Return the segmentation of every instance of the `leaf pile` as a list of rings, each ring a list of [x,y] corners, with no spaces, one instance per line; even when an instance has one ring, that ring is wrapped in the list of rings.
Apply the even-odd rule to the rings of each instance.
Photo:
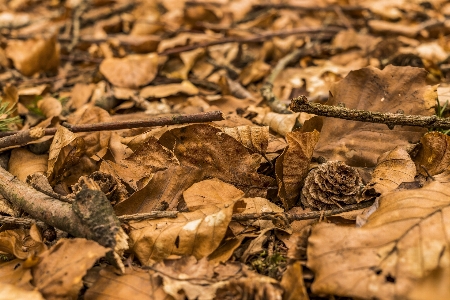
[[[440,127],[430,132],[423,128],[322,117],[288,110],[289,99],[304,95],[312,102],[370,112],[447,117],[450,40],[448,22],[450,4],[445,1],[360,1],[354,4],[324,0],[270,2],[253,0],[195,1],[92,0],[56,1],[17,0],[0,2],[0,74],[1,84],[0,125],[0,297],[19,299],[129,299],[131,294],[140,299],[324,299],[347,296],[359,299],[419,299],[449,296],[448,282],[450,266],[449,221],[450,139]]]

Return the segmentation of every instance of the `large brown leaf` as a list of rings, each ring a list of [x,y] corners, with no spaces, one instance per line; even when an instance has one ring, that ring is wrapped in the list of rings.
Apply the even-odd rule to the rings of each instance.
[[[243,145],[232,137],[226,134],[219,129],[209,125],[201,124],[195,124],[184,127],[172,129],[162,135],[159,141],[162,145],[169,149],[173,149],[174,153],[181,165],[193,167],[201,169],[204,177],[215,177],[225,182],[233,184],[248,194],[256,196],[265,196],[267,186],[272,183],[272,179],[257,173],[257,169],[259,166],[260,158],[260,154],[250,154],[249,150]]]
[[[312,286],[313,292],[338,295],[366,299],[404,299],[416,281],[422,278],[437,267],[448,267],[450,256],[449,246],[450,226],[450,193],[447,186],[437,182],[433,182],[422,189],[414,190],[392,191],[379,199],[380,207],[369,218],[366,224],[361,228],[354,228],[325,223],[321,223],[314,227],[309,239],[308,252],[308,267],[315,272],[315,280]]]
[[[337,105],[342,102],[347,108],[370,111],[395,113],[400,110],[409,115],[432,115],[436,97],[423,96],[430,93],[431,87],[426,85],[426,70],[410,67],[397,67],[389,65],[383,70],[372,68],[365,68],[350,72],[348,76],[333,86],[330,91],[329,105]],[[397,146],[407,147],[411,143],[418,142],[421,136],[427,131],[423,128],[406,126],[396,126],[392,131],[385,125],[359,122],[330,118],[326,118],[323,123],[321,134],[315,151],[314,156],[323,156],[328,159],[342,161],[351,166],[368,167],[375,166],[379,155]]]

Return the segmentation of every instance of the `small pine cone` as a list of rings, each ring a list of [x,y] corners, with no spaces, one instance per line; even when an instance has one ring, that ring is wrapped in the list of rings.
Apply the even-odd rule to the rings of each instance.
[[[362,180],[357,170],[339,161],[330,161],[321,165],[316,169],[312,170],[305,179],[305,183],[301,195],[301,201],[304,206],[307,207],[323,210],[341,207],[341,204],[350,204],[355,203],[359,194],[362,183]]]

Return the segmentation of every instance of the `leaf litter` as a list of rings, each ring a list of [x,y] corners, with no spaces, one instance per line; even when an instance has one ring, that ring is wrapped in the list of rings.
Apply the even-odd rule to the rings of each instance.
[[[0,119],[0,295],[10,298],[44,299],[129,299],[130,295],[144,299],[320,299],[347,297],[362,299],[447,299],[450,291],[446,287],[450,271],[448,219],[449,150],[447,98],[450,42],[445,20],[450,13],[450,5],[444,1],[419,2],[401,1],[394,2],[364,1],[337,4],[333,1],[274,2],[244,1],[27,1],[18,0],[0,4],[0,77],[2,84]],[[309,99],[310,103],[327,105],[314,113],[297,109],[295,99]],[[410,120],[407,124],[392,123],[393,118]],[[353,116],[343,117],[346,108]],[[329,117],[331,110],[338,118]]]

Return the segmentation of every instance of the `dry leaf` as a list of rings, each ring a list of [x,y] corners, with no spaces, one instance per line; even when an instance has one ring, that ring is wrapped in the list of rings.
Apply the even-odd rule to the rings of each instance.
[[[95,88],[95,84],[89,84],[77,83],[73,88],[71,94],[71,107],[78,109],[82,107],[83,105],[88,103],[90,99]]]
[[[315,130],[312,132],[305,132],[307,133],[297,132],[287,133],[286,138],[288,146],[280,157],[276,160],[276,173],[278,184],[278,195],[283,202],[285,209],[290,209],[295,205],[299,198],[302,184],[309,170],[309,164],[316,144],[319,138],[319,133]]]
[[[102,61],[100,65],[100,72],[115,86],[135,89],[148,84],[154,79],[157,73],[158,63],[158,55],[155,53],[151,53],[146,55],[129,55],[123,58],[108,58]]]
[[[288,265],[288,266],[283,276],[280,284],[284,289],[285,293],[283,295],[283,300],[309,300],[309,299],[304,282],[303,277],[302,265],[300,261],[297,261],[292,264]]]
[[[419,280],[411,291],[408,295],[407,299],[412,300],[430,299],[439,300],[445,300],[450,299],[450,286],[447,284],[450,280],[450,268],[446,267],[447,268],[438,268],[434,270],[427,276],[423,279]]]
[[[15,176],[21,181],[26,182],[26,177],[35,173],[41,173],[46,174],[47,170],[48,160],[49,156],[46,154],[38,155],[31,152],[23,148],[20,148],[11,150],[11,156],[8,165],[8,171]],[[26,164],[23,163],[26,162]]]
[[[12,60],[16,69],[26,76],[30,76],[41,71],[54,71],[58,69],[60,62],[60,46],[57,42],[56,35],[50,38],[37,38],[24,41],[16,40],[9,40],[6,50],[7,57]]]
[[[177,219],[166,219],[151,220],[131,223],[132,229],[129,235],[131,242],[131,248],[143,265],[150,265],[171,255],[192,255],[199,259],[205,257],[214,252],[221,242],[227,230],[233,211],[234,203],[231,201],[221,205],[204,207],[193,212],[185,213],[179,213]]]
[[[92,287],[90,287],[84,296],[84,299],[88,300],[92,299],[99,300],[106,300],[112,298],[126,300],[130,299],[130,295],[133,295],[133,298],[141,300],[168,300],[172,299],[164,291],[162,285],[162,281],[150,271],[144,271],[137,268],[126,268],[125,273],[121,275],[117,275],[112,267],[107,267],[99,271],[99,277]]]
[[[32,290],[28,290],[24,289],[12,284],[9,284],[1,282],[0,285],[0,299],[17,299],[38,300],[44,300],[45,298],[38,291]]]
[[[3,284],[11,284],[17,287],[25,288],[23,289],[27,290],[33,290],[34,288],[30,282],[32,279],[31,272],[31,268],[24,267],[25,261],[18,259],[14,259],[7,262],[0,263],[0,282]]]
[[[37,102],[37,106],[47,119],[48,118],[58,116],[61,114],[62,110],[62,106],[61,101],[52,97],[45,97],[45,98]]]
[[[287,114],[281,114],[270,112],[265,112],[259,111],[258,116],[254,118],[254,121],[261,124],[269,126],[273,130],[283,136],[286,136],[287,133],[292,131],[296,123],[298,117],[301,113]]]
[[[163,210],[167,209],[172,210],[177,209],[182,203],[182,193],[193,184],[202,179],[202,172],[199,168],[186,166],[178,166],[176,165],[162,171],[156,172],[146,186],[136,192],[127,199],[116,205],[114,209],[117,215],[151,212],[155,210]]]
[[[190,211],[194,211],[202,207],[210,205],[215,205],[223,203],[234,202],[240,199],[244,196],[244,192],[243,192],[232,185],[226,183],[215,178],[213,179],[204,180],[194,184],[189,188],[183,192],[183,197],[186,204]]]
[[[110,122],[111,118],[108,112],[101,108],[96,106],[90,107],[85,106],[85,107],[70,115],[66,120],[71,124],[75,124],[79,125],[84,124],[92,124],[104,122]],[[92,132],[84,132],[76,133],[75,135],[77,138],[82,137],[86,146],[86,156],[92,156],[96,154],[100,151],[104,149],[109,145],[109,141],[111,136],[111,131],[96,131]]]
[[[409,155],[403,148],[398,147],[393,150],[383,154],[379,157],[377,165],[372,174],[372,179],[364,188],[363,194],[374,195],[373,191],[378,194],[382,195],[397,188],[401,183],[413,181],[416,174],[416,167]]]
[[[312,292],[360,298],[396,299],[405,298],[417,281],[439,266],[448,267],[450,254],[447,250],[447,237],[450,233],[450,194],[447,186],[437,182],[433,182],[421,189],[389,192],[379,199],[380,206],[368,219],[367,223],[360,228],[345,227],[327,223],[321,223],[315,226],[309,239],[308,250],[308,266],[315,274],[315,280],[312,286]]]
[[[173,149],[174,153],[181,165],[188,166],[195,168],[200,168],[204,177],[211,177],[219,179],[237,186],[248,195],[252,192],[252,196],[265,196],[267,186],[272,183],[272,179],[257,173],[260,161],[260,154],[250,154],[247,148],[230,136],[226,134],[219,129],[206,124],[196,124],[180,128],[173,129],[163,134],[159,141],[164,146],[169,149]]]
[[[40,256],[41,260],[39,264],[33,268],[33,282],[37,289],[42,293],[45,298],[52,297],[76,297],[82,285],[82,278],[86,273],[88,269],[92,267],[96,260],[104,256],[108,249],[100,245],[93,241],[79,238],[62,239],[55,245],[45,252]]]
[[[268,146],[269,134],[269,127],[267,126],[262,127],[256,126],[239,126],[233,127],[223,128],[223,131],[227,134],[231,136],[248,148],[257,153],[264,154]]]
[[[180,93],[190,95],[195,95],[199,92],[198,88],[194,86],[191,82],[185,80],[180,83],[169,84],[153,86],[148,86],[141,89],[140,93],[140,97],[145,98],[161,98],[173,95]]]
[[[11,254],[20,259],[25,259],[29,256],[38,254],[46,250],[45,244],[41,241],[36,240],[31,237],[28,230],[18,229],[13,230],[7,230],[0,233],[0,251]]]
[[[435,102],[434,98],[423,96],[429,91],[430,87],[426,85],[426,71],[417,68],[388,66],[383,70],[372,68],[364,68],[360,70],[350,72],[348,76],[333,86],[328,104],[333,105],[344,103],[347,108],[371,111],[396,113],[400,109],[407,115],[431,115]],[[368,167],[375,166],[377,158],[383,153],[397,146],[407,147],[412,143],[417,142],[426,130],[418,127],[396,126],[392,131],[384,124],[361,123],[362,122],[325,118],[320,137],[313,156],[322,156],[329,160],[342,161],[351,166]]]
[[[448,148],[450,144],[450,137],[439,132],[429,132],[422,137],[420,141],[421,147],[415,159],[417,169],[419,173],[425,176],[429,175],[433,176],[441,173],[445,170],[450,166],[450,149]]]

